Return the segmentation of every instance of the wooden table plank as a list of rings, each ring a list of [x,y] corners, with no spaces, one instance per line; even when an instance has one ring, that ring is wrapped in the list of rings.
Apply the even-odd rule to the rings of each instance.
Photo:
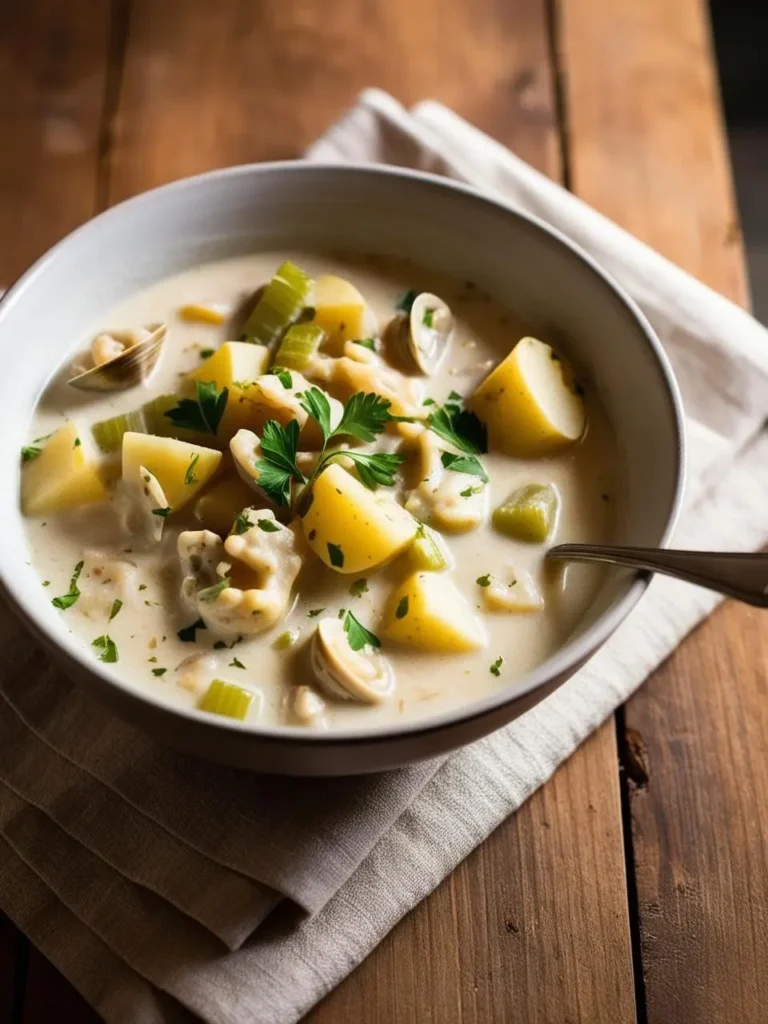
[[[82,176],[111,202],[171,178],[224,164],[297,154],[368,84],[382,85],[408,103],[432,94],[452,106],[554,176],[560,175],[560,142],[552,94],[544,0],[503,5],[487,0],[473,4],[350,3],[258,5],[222,0],[213,6],[200,0],[121,3],[113,40],[128,43],[124,61],[115,48],[100,133],[103,145],[95,177],[83,166]],[[465,1021],[509,1018],[524,1022],[610,1019],[620,1024],[633,1020],[631,963],[626,912],[614,729],[610,723],[581,749],[559,774],[392,934],[363,967],[316,1011],[319,1019],[393,1020]],[[52,969],[36,954],[32,964],[28,1024],[41,1019],[60,998]],[[25,184],[26,216],[35,217],[37,190],[45,191],[48,154],[42,155],[40,180]],[[38,11],[38,30],[44,40],[54,19],[52,8]],[[63,214],[62,231],[87,211]],[[54,1003],[46,1002],[42,989],[52,989]]]
[[[639,780],[630,797],[648,1020],[653,1024],[684,1019],[686,1024],[766,1021],[768,978],[761,967],[768,956],[768,823],[762,809],[768,797],[768,764],[762,755],[768,723],[766,696],[768,649],[764,618],[751,609],[729,603],[692,636],[625,709],[631,750],[638,752],[633,774]],[[567,81],[573,179],[576,192],[698,276],[739,303],[746,301],[747,287],[703,0],[644,0],[564,0],[561,31]]]

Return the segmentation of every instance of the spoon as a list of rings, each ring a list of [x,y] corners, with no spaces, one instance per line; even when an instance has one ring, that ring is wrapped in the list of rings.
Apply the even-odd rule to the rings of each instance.
[[[547,553],[546,558],[585,562],[604,562],[636,569],[660,573],[696,584],[759,607],[768,607],[768,553],[723,553],[582,544],[562,544],[551,548]]]

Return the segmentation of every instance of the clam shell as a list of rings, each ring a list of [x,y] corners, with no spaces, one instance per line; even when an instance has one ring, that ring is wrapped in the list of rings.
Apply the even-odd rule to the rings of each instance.
[[[393,348],[396,355],[408,372],[429,376],[435,374],[447,352],[450,339],[454,326],[453,314],[445,302],[432,293],[420,293],[414,300],[410,313],[399,313],[390,323],[387,329],[387,341]]]
[[[140,383],[148,378],[158,361],[167,332],[167,325],[163,323],[149,324],[146,328],[151,332],[148,337],[125,349],[113,359],[78,374],[66,382],[74,388],[91,391],[117,391],[126,389]]]
[[[392,694],[395,683],[393,670],[387,659],[379,651],[353,652],[349,646],[341,621],[336,618],[323,618],[319,623],[310,645],[310,664],[317,683],[328,696],[374,705],[380,703]],[[375,667],[376,674],[369,679],[360,670],[366,662]]]

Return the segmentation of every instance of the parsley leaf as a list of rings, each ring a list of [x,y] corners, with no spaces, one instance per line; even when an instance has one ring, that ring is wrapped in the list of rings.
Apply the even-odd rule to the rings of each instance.
[[[230,577],[226,577],[217,583],[199,592],[197,596],[199,600],[208,603],[212,603],[216,601],[223,590],[230,586],[231,582]]]
[[[441,455],[441,460],[442,464],[446,469],[471,475],[478,477],[487,483],[489,479],[486,472],[479,459],[474,455],[460,455],[444,451]]]
[[[318,608],[314,609],[310,609],[308,613],[308,617],[314,618],[320,615],[325,609],[323,608]]]
[[[369,590],[366,578],[362,578],[353,582],[353,583],[350,587],[350,595],[354,597],[360,597]]]
[[[43,449],[34,445],[22,447],[21,451],[22,461],[27,462],[37,457],[42,453]]]
[[[474,495],[482,492],[483,488],[479,486],[471,486],[460,492],[460,497],[468,498]]]
[[[190,463],[185,474],[184,484],[188,486],[198,482],[198,478],[193,474],[200,457],[200,454],[194,454],[191,458]]]
[[[391,403],[377,394],[358,392],[351,397],[346,404],[341,421],[333,431],[331,436],[351,435],[365,442],[372,442],[391,419],[389,411]]]
[[[487,429],[475,414],[464,409],[459,405],[452,402],[431,412],[427,421],[431,430],[457,448],[470,454],[482,454],[487,452]]]
[[[484,588],[490,586],[491,581],[491,577],[489,573],[487,573],[477,578],[476,583],[480,586]]]
[[[205,348],[200,350],[199,354],[200,358],[204,360],[209,358],[214,355],[216,350],[212,348]]]
[[[228,648],[226,642],[222,640],[217,640],[219,641],[214,642],[213,647],[214,650],[219,650]]]
[[[369,489],[374,490],[379,485],[394,486],[394,475],[404,458],[400,455],[391,453],[369,453],[354,451],[344,451],[336,454],[347,456],[355,463],[361,482]]]
[[[494,676],[499,677],[501,673],[500,671],[503,663],[503,657],[499,656],[496,660],[490,667],[490,671]]]
[[[296,456],[299,438],[299,425],[296,419],[290,421],[286,427],[274,420],[267,421],[264,427],[261,442],[262,451],[269,462],[305,482],[305,478],[296,464]]]
[[[275,376],[278,378],[284,389],[288,390],[293,387],[293,383],[291,373],[287,370],[277,367],[273,367],[269,372],[270,374]]]
[[[327,397],[318,387],[311,387],[304,394],[301,401],[301,406],[319,425],[323,434],[324,443],[328,440],[331,435],[332,430],[330,418],[331,410]]]
[[[223,388],[219,393],[215,382],[207,382],[195,381],[196,399],[181,398],[177,406],[164,413],[176,426],[183,428],[215,435],[217,431],[228,401],[228,388]]]
[[[250,508],[246,508],[237,515],[234,521],[232,531],[233,535],[240,535],[248,531],[252,525],[248,515]]]
[[[344,554],[341,546],[328,542],[327,545],[329,557],[332,566],[339,568],[342,568],[344,564]]]
[[[402,597],[397,606],[395,614],[397,620],[404,618],[408,614],[409,600],[408,595]]]
[[[368,349],[375,352],[376,350],[376,345],[375,340],[371,337],[360,339],[354,339],[353,343],[359,345]]]
[[[103,635],[92,641],[92,646],[102,651],[99,656],[99,660],[106,663],[115,663],[119,660],[117,648],[113,640],[107,635]]]
[[[259,474],[257,481],[258,486],[275,504],[286,507],[290,504],[290,485],[293,474],[265,459],[255,461],[255,467]]]
[[[168,669],[160,667],[162,668],[152,668],[152,674],[157,677],[164,675]]]
[[[426,308],[423,313],[422,320],[422,324],[428,328],[432,328],[435,309],[433,308]]]
[[[115,599],[113,603],[109,617],[109,622],[117,616],[122,607],[123,603],[120,599]]]
[[[351,611],[346,611],[343,624],[350,648],[354,651],[359,651],[367,646],[378,648],[381,646],[380,640],[360,623]]]
[[[230,664],[229,662],[229,667],[235,667],[240,669],[244,669],[247,667],[235,656]]]
[[[189,626],[183,628],[176,633],[181,642],[195,642],[196,638],[196,631],[199,629],[206,629],[207,627],[202,619],[199,619]]]
[[[257,524],[260,529],[265,532],[279,532],[281,528],[274,520],[265,518],[257,520]]]
[[[166,518],[170,514],[171,510],[170,505],[169,507],[152,509],[152,514],[162,518]]]
[[[410,289],[403,293],[398,299],[396,305],[396,309],[405,313],[409,313],[418,294],[417,290]]]
[[[78,580],[84,566],[84,562],[80,560],[75,567],[70,581],[69,592],[66,594],[52,599],[52,605],[61,610],[65,610],[71,607],[78,599],[80,595],[80,591],[78,585]]]

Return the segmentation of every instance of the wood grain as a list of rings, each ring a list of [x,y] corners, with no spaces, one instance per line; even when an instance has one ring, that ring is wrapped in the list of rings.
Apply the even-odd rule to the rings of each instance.
[[[728,603],[690,638],[628,705],[625,717],[636,771],[630,799],[647,1014],[650,1024],[679,1020],[691,1024],[758,1023],[766,1020],[768,977],[762,967],[768,956],[768,824],[763,809],[768,798],[768,763],[764,757],[768,707],[766,701],[768,646],[764,619],[754,610]],[[576,192],[689,270],[739,303],[746,301],[747,287],[707,28],[705,4],[699,0],[645,0],[565,0],[561,7],[561,29],[572,145],[569,153]]]
[[[614,725],[610,721],[586,742],[548,784],[509,819],[428,898],[397,926],[372,955],[306,1019],[308,1024],[334,1024],[339,1021],[364,1021],[368,1024],[436,1024],[515,1021],[521,1024],[632,1024],[635,1020],[634,990],[629,949],[620,812],[617,792]]]

